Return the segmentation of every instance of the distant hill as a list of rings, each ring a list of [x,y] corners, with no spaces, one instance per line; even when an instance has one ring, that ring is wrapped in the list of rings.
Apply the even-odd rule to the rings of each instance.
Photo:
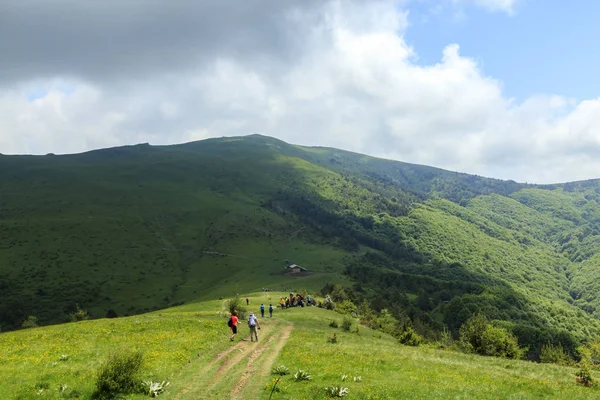
[[[366,298],[374,308],[388,307],[415,320],[420,330],[433,334],[445,327],[454,330],[472,314],[479,311],[511,328],[525,343],[533,343],[528,336],[581,341],[600,332],[600,228],[600,185],[597,180],[553,185],[530,185],[446,171],[436,168],[374,158],[334,149],[297,147],[269,137],[254,135],[245,137],[214,139],[173,146],[129,146],[62,156],[1,156],[0,166],[0,329],[16,329],[28,315],[36,315],[43,324],[65,321],[78,304],[96,317],[103,317],[110,308],[120,315],[134,314],[185,302],[274,287],[281,290],[301,285],[316,290],[328,282],[345,284]],[[284,273],[286,259],[309,269],[310,275],[299,279]]]

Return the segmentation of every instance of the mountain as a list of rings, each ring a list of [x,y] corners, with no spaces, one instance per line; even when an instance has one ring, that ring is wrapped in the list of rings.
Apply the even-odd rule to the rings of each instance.
[[[327,282],[343,284],[376,309],[386,308],[411,318],[422,332],[432,336],[447,326],[453,333],[472,313],[481,312],[514,331],[522,343],[538,349],[545,340],[560,341],[569,349],[600,332],[600,255],[600,185],[597,180],[553,185],[529,185],[446,171],[435,168],[380,159],[334,149],[295,146],[265,136],[214,139],[173,146],[136,145],[61,156],[0,156],[0,329],[16,329],[28,315],[36,315],[43,324],[65,321],[78,304],[95,317],[103,317],[110,309],[123,316],[188,302],[272,287],[283,289],[301,286],[317,290]],[[311,271],[301,278],[285,274],[286,259]]]

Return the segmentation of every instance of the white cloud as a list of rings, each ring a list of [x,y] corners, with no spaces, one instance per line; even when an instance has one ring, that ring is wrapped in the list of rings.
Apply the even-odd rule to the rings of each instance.
[[[514,11],[515,5],[521,0],[453,0],[454,4],[467,3],[471,3],[478,6],[483,7],[491,11],[500,11],[512,14]]]
[[[461,56],[458,45],[448,45],[435,65],[421,66],[414,63],[418,50],[407,45],[402,36],[407,26],[407,14],[394,1],[330,1],[317,9],[293,10],[288,16],[298,40],[292,44],[293,56],[271,58],[266,50],[250,62],[233,47],[208,60],[181,67],[175,75],[167,69],[160,74],[140,77],[130,74],[116,80],[112,79],[95,83],[75,77],[58,81],[25,81],[0,94],[0,150],[4,153],[56,153],[75,152],[101,147],[144,142],[163,144],[221,136],[261,133],[299,144],[331,146],[369,154],[489,176],[533,182],[551,182],[600,177],[600,99],[578,101],[557,96],[533,97],[520,103],[503,96],[501,82],[484,75],[474,60]],[[31,102],[27,100],[33,88],[43,96]],[[514,2],[497,2],[512,7]]]

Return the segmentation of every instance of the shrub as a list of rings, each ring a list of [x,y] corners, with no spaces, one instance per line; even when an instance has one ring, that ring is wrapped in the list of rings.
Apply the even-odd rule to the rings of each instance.
[[[469,319],[459,330],[461,345],[466,352],[473,352],[482,355],[502,357],[517,359],[522,358],[524,350],[519,347],[516,337],[510,333],[505,329],[491,325],[483,315],[479,314]]]
[[[272,381],[268,383],[264,386],[265,391],[266,391],[270,392],[271,396],[268,398],[271,399],[274,392],[275,393],[284,393],[288,387],[281,379],[282,378],[275,378],[277,379],[272,379]]]
[[[330,327],[334,328],[338,328],[338,324],[336,320],[332,320],[329,324]]]
[[[284,365],[282,365],[272,369],[271,373],[274,375],[278,375],[282,376],[290,374],[289,368]]]
[[[80,308],[79,304],[76,304],[76,311],[73,313],[69,314],[70,320],[72,322],[87,320],[89,319],[89,316],[86,310]]]
[[[348,300],[344,300],[344,301],[336,303],[336,311],[342,314],[349,315],[356,312],[357,308],[352,302]]]
[[[142,384],[144,388],[144,393],[150,396],[151,397],[156,397],[160,394],[164,392],[164,390],[168,385],[169,387],[170,382],[166,382],[164,381],[160,382],[148,381],[143,381]]]
[[[401,344],[409,346],[419,346],[424,343],[424,339],[412,328],[410,328],[405,330],[400,334],[398,339]]]
[[[407,319],[403,326],[399,335],[398,334],[398,339],[401,344],[411,346],[418,346],[424,343],[424,339],[416,332],[412,326],[410,319]]]
[[[439,341],[437,343],[437,347],[443,349],[449,349],[454,347],[454,339],[453,339],[451,334],[448,330],[444,328],[445,329],[441,332]]]
[[[542,346],[540,356],[540,361],[543,363],[549,363],[561,365],[565,365],[569,363],[570,359],[568,355],[564,350],[561,344],[555,345],[549,343]]]
[[[586,363],[590,369],[600,369],[600,340],[595,340],[597,341],[590,342],[578,348],[578,350],[581,356],[582,363]]]
[[[133,351],[121,351],[110,356],[108,360],[100,367],[97,378],[96,385],[96,390],[92,398],[100,399],[113,396],[120,393],[134,393],[140,389],[140,382],[138,375],[143,362],[143,356],[141,352]]]
[[[298,382],[303,381],[307,381],[312,380],[312,376],[305,370],[298,370],[294,375],[294,380]]]
[[[38,321],[37,317],[33,316],[28,316],[26,320],[22,322],[22,323],[21,327],[25,329],[30,328],[38,327]]]
[[[325,387],[324,389],[327,396],[331,398],[339,398],[344,397],[348,395],[348,388],[346,388],[338,386],[332,386],[330,387]]]
[[[327,295],[324,301],[321,303],[321,307],[330,310],[335,310],[336,306],[335,302],[333,301],[329,295]]]
[[[46,390],[50,389],[50,383],[42,381],[43,382],[37,382],[34,387],[37,389]]]
[[[576,376],[576,382],[581,384],[587,387],[591,387],[594,383],[589,366],[587,363],[582,363],[581,366],[580,370],[575,374]]]
[[[239,296],[235,296],[235,297],[228,300],[227,299],[226,306],[230,315],[236,312],[239,319],[244,320],[246,319],[246,314],[247,310],[246,309],[243,305],[242,299],[239,298]]]
[[[335,333],[333,334],[327,338],[327,342],[334,344],[338,343],[338,340],[336,335]]]
[[[352,323],[351,319],[348,317],[344,317],[344,318],[341,325],[342,330],[349,332],[351,327]]]

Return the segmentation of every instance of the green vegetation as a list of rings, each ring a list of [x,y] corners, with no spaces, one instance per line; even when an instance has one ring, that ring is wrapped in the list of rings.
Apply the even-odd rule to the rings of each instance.
[[[477,314],[464,323],[460,329],[460,343],[467,352],[472,352],[482,355],[516,359],[522,358],[522,351],[519,347],[517,339],[511,334],[502,328],[494,326],[487,321],[481,314]]]
[[[442,399],[460,396],[472,399],[519,398],[591,399],[598,397],[598,388],[584,385],[597,379],[597,371],[588,366],[572,367],[482,356],[438,349],[431,345],[415,347],[401,345],[396,338],[362,325],[360,335],[329,327],[327,322],[339,318],[340,314],[323,308],[310,307],[276,310],[273,317],[262,320],[261,343],[240,340],[231,344],[226,323],[228,313],[224,300],[190,304],[138,316],[77,322],[4,333],[0,337],[0,399],[37,399],[90,398],[102,382],[111,387],[110,393],[136,390],[126,398],[148,399],[150,383],[163,384],[159,398],[183,400],[201,398],[245,398],[268,399],[273,389],[273,399],[325,399],[337,392],[350,399],[410,398],[419,399]],[[285,296],[285,292],[261,293],[249,295],[253,311],[259,303]],[[335,345],[328,344],[326,338],[335,332],[339,340]],[[129,373],[137,368],[123,368],[126,364],[140,367],[137,374]],[[585,379],[580,386],[575,379]],[[241,337],[249,334],[242,328]],[[139,391],[137,385],[146,382]]]
[[[126,316],[205,299],[213,299],[267,287],[285,291],[299,285],[315,292],[329,281],[332,285],[321,305],[348,316],[360,315],[365,324],[408,344],[460,340],[462,325],[479,313],[488,321],[485,333],[494,354],[513,355],[514,337],[529,359],[539,361],[544,346],[560,346],[571,361],[580,361],[579,348],[600,335],[600,184],[596,181],[539,186],[459,174],[428,167],[377,159],[333,149],[296,147],[274,139],[255,135],[241,138],[216,139],[174,146],[137,145],[66,156],[0,156],[0,241],[6,244],[0,251],[0,328],[4,331],[87,318]],[[310,271],[296,276],[284,273],[285,260],[305,266]]]
[[[96,384],[96,389],[92,397],[98,399],[110,398],[120,394],[129,394],[141,391],[141,381],[139,375],[143,360],[143,354],[139,351],[133,352],[123,351],[111,355],[109,359],[102,365],[98,373]]]

